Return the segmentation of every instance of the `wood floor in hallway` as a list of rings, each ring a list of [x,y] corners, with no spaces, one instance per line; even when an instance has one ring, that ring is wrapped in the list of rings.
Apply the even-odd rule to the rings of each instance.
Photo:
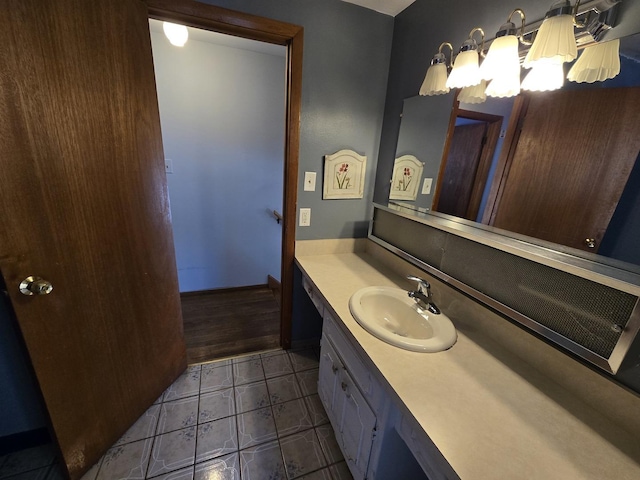
[[[189,364],[205,362],[224,357],[279,347],[280,331],[280,307],[271,289],[267,285],[236,289],[229,289],[215,291],[182,293],[181,297],[185,339],[187,347],[187,355]]]

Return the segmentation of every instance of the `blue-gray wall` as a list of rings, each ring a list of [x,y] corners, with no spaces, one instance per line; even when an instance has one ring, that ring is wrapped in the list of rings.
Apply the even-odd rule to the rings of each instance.
[[[283,198],[286,48],[282,46],[271,46],[274,51],[258,52],[261,43],[246,41],[236,47],[223,44],[228,41],[226,36],[194,32],[184,47],[170,45],[158,21],[151,21],[151,36],[165,158],[172,159],[173,173],[167,175],[180,291],[184,292],[266,284],[268,275],[280,279],[282,226],[275,221],[273,210],[282,212]],[[260,232],[260,239],[255,239],[255,232]]]
[[[298,207],[311,207],[311,227],[297,227],[297,239],[346,238],[366,236],[375,175],[387,82],[394,18],[338,0],[207,0],[206,3],[299,25],[304,27],[304,46]],[[368,157],[364,198],[353,200],[322,200],[323,156],[348,147]],[[317,171],[317,187],[315,192],[303,192],[304,171]]]

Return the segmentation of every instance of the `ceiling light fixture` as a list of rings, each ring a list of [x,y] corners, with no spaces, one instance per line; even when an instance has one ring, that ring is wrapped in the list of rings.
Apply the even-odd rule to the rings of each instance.
[[[180,47],[184,46],[188,39],[188,31],[186,26],[168,22],[164,21],[163,24],[163,30],[166,36],[169,40],[172,45]]]

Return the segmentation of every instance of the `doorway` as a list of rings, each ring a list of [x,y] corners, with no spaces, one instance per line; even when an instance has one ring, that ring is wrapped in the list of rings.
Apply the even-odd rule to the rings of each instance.
[[[502,116],[460,109],[456,102],[447,136],[433,204],[433,210],[473,221],[477,219],[495,152],[503,120]]]
[[[164,150],[188,361],[196,364],[225,356],[275,348],[280,345],[280,285],[282,234],[281,217],[283,197],[286,85],[286,47],[188,27],[188,40],[183,47],[172,45],[163,31],[163,21],[149,20]]]

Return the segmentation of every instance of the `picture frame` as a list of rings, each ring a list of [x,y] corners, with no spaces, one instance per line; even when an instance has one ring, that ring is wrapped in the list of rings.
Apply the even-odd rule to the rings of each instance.
[[[352,150],[344,149],[333,154],[324,156],[324,168],[323,199],[356,199],[363,198],[367,157],[359,154]]]
[[[414,155],[404,155],[395,159],[392,176],[389,200],[416,200],[418,189],[423,174],[424,164],[418,160]]]

